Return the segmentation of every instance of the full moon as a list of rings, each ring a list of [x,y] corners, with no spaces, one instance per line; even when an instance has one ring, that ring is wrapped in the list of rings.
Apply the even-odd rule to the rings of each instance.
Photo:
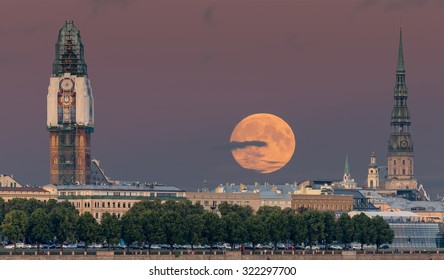
[[[296,142],[294,134],[290,126],[282,119],[272,114],[262,113],[257,113],[249,116],[240,121],[235,127],[230,138],[230,143],[232,154],[237,163],[244,168],[252,170],[261,173],[270,173],[278,170],[285,166],[291,158],[295,150]]]

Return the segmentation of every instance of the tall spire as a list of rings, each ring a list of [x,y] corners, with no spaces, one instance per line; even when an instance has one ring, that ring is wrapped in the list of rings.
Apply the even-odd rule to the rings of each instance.
[[[404,64],[403,50],[402,41],[402,26],[400,26],[399,46],[398,52],[398,56],[397,71],[405,71]]]
[[[69,73],[73,75],[82,76],[87,75],[87,66],[84,60],[84,54],[83,45],[80,36],[80,32],[74,25],[73,21],[68,20],[60,30],[58,38],[56,45],[56,56],[53,65],[53,76],[59,76],[65,73]]]
[[[348,154],[346,157],[344,172],[344,175],[350,176],[349,166],[348,161]]]

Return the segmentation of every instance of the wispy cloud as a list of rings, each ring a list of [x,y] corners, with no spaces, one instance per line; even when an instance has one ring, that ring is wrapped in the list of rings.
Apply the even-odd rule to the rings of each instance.
[[[267,142],[261,141],[244,141],[240,142],[236,141],[233,141],[228,144],[224,145],[220,145],[214,148],[217,150],[232,150],[243,149],[249,147],[265,147],[268,145]]]

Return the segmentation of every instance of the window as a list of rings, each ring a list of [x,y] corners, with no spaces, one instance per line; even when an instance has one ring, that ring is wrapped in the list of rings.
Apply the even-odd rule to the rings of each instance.
[[[95,213],[95,217],[97,220],[99,216],[98,213]]]
[[[120,208],[120,202],[118,202],[117,207]]]
[[[116,206],[114,201],[112,204],[114,209]]]
[[[107,205],[108,208],[110,208],[110,202],[108,202]]]
[[[128,202],[128,208],[131,208],[131,204],[132,203]]]
[[[209,205],[209,201],[204,201],[204,205],[207,206]]]
[[[105,208],[105,202],[102,202],[102,208]]]
[[[405,175],[405,169],[403,169],[402,174]]]
[[[405,160],[402,160],[402,165],[405,165]]]
[[[126,208],[126,202],[123,202],[123,206],[121,207]]]

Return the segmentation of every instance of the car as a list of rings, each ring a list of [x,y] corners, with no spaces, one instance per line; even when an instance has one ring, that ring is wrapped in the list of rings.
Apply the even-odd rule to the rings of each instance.
[[[331,250],[343,250],[343,247],[342,247],[338,245],[332,245],[328,247],[330,251]]]
[[[19,249],[23,249],[25,244],[22,242],[17,242],[16,244],[16,248]]]
[[[388,244],[381,244],[379,247],[379,249],[389,249],[390,247],[390,245]]]
[[[77,249],[78,245],[77,247],[77,243],[72,243],[67,245],[67,249]]]
[[[294,245],[294,250],[305,250],[306,248],[300,245],[296,245],[295,247]]]
[[[320,247],[316,245],[313,245],[313,247],[312,245],[310,249],[310,246],[306,246],[306,248],[304,249],[309,250],[320,250]]]
[[[14,244],[8,244],[7,246],[6,244],[4,248],[7,249],[14,249]]]

